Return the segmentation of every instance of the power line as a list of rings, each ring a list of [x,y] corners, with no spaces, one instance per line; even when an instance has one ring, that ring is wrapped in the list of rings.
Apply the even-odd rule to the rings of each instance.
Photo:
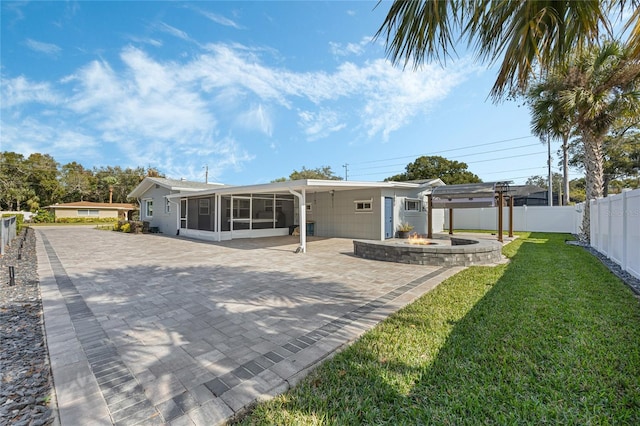
[[[522,154],[497,158],[493,158],[489,159],[473,161],[474,162],[468,162],[468,164],[471,164],[484,162],[504,160],[508,159],[521,157],[541,154],[545,153],[543,150],[542,152],[538,152]],[[378,171],[380,172],[372,173],[356,174],[351,176],[366,176],[377,175],[385,173],[393,173],[393,171],[386,172],[384,171]],[[385,167],[393,167],[391,166],[382,166]],[[393,169],[396,170],[398,169]]]
[[[530,144],[516,147],[512,147],[493,150],[461,155],[452,159],[454,160],[459,158],[463,158],[467,157],[480,155],[487,154],[504,151],[511,151],[517,149],[541,145],[538,143]],[[380,167],[389,167],[402,166],[406,164],[400,164],[396,163],[396,164],[378,166],[362,167],[355,170],[363,170],[374,169]],[[375,160],[378,161],[384,161],[382,160]],[[393,158],[389,160],[394,160]]]
[[[378,162],[397,160],[401,159],[410,158],[414,158],[426,155],[430,155],[463,150],[478,147],[487,146],[519,140],[526,139],[534,137],[535,136],[522,136],[524,137],[519,137],[486,143],[473,145],[445,150],[435,151],[427,153],[410,155],[399,157],[390,158],[382,160],[373,160],[357,163],[353,164],[366,164]]]

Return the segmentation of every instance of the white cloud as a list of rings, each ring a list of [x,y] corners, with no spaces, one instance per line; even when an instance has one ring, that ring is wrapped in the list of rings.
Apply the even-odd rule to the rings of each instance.
[[[2,100],[1,105],[2,109],[15,107],[26,103],[55,104],[59,102],[59,97],[49,83],[36,82],[32,82],[23,76],[20,76],[15,78],[9,79],[2,78],[0,83],[1,85],[1,96]]]
[[[34,51],[46,54],[51,56],[55,56],[59,54],[62,50],[59,46],[49,43],[41,42],[31,39],[26,39],[25,44],[28,48]]]
[[[237,123],[244,128],[258,131],[270,137],[273,135],[273,124],[271,116],[267,108],[261,104],[256,106],[253,106],[248,110],[240,114],[236,120]]]
[[[167,24],[163,22],[158,22],[157,27],[159,30],[186,41],[191,41],[191,39],[186,32],[183,31]]]
[[[340,121],[339,115],[337,112],[330,110],[322,109],[316,112],[308,111],[302,111],[298,113],[299,120],[298,123],[309,140],[311,141],[327,137],[331,134],[340,130],[346,127],[346,123]]]
[[[221,15],[206,11],[196,8],[194,8],[197,12],[204,16],[208,19],[215,23],[225,26],[231,27],[237,29],[243,29],[240,25],[234,21]]]
[[[81,150],[82,145],[93,149],[106,144],[118,158],[129,158],[132,166],[151,164],[171,176],[192,178],[201,174],[201,167],[206,162],[215,177],[230,168],[239,169],[253,159],[246,141],[238,141],[233,133],[236,126],[282,140],[275,128],[275,117],[298,124],[301,134],[310,141],[329,137],[346,130],[361,138],[389,138],[390,134],[431,109],[472,71],[465,62],[454,63],[447,71],[426,65],[421,71],[402,71],[381,59],[360,64],[344,63],[332,71],[298,72],[269,65],[261,56],[266,50],[237,45],[212,44],[207,46],[200,55],[183,61],[158,61],[141,49],[129,46],[122,49],[119,63],[110,64],[106,61],[92,61],[59,82],[55,89],[48,83],[33,83],[22,77],[2,81],[3,108],[13,107],[18,111],[32,103],[57,106],[51,116],[39,115],[40,122],[3,122],[3,140],[5,125],[29,128],[37,146],[47,140],[60,150]],[[67,93],[64,99],[57,91]]]
[[[362,55],[365,51],[365,48],[372,43],[373,38],[368,36],[362,38],[360,42],[356,43],[349,43],[345,44],[334,42],[329,42],[330,52],[335,56],[349,56],[353,55],[358,56]]]

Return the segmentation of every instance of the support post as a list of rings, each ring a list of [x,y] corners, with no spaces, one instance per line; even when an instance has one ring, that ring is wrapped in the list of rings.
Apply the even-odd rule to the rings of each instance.
[[[432,199],[432,195],[428,195],[427,198],[428,202],[428,206],[427,229],[427,238],[431,239],[432,238],[433,238],[432,234],[433,226],[432,216],[433,212]]]
[[[449,235],[453,235],[453,214],[453,208],[449,208]]]
[[[502,191],[500,191],[498,197],[498,240],[499,242],[503,242],[503,211],[504,199],[504,195]]]
[[[509,237],[513,237],[513,215],[514,199],[513,195],[510,195],[509,198]]]
[[[304,188],[303,188],[300,193],[297,192],[292,189],[288,189],[290,193],[298,198],[299,204],[299,223],[300,245],[296,252],[306,253],[306,192]]]

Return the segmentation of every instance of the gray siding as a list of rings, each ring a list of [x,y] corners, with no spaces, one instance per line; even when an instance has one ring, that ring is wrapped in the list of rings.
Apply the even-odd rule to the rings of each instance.
[[[366,190],[337,191],[332,195],[328,192],[308,194],[306,202],[311,205],[311,211],[307,215],[307,220],[315,222],[314,227],[315,236],[328,237],[372,239],[381,239],[383,206],[380,189]],[[354,200],[368,200],[372,198],[372,212],[356,212]]]
[[[140,197],[141,205],[141,212],[140,216],[141,220],[150,222],[150,227],[157,227],[162,234],[175,235],[177,230],[177,212],[179,207],[175,202],[170,204],[170,211],[168,214],[165,207],[166,203],[165,196],[171,193],[168,189],[158,185],[156,185],[147,191]],[[146,217],[146,212],[144,200],[149,198],[153,200],[153,217],[151,218]]]

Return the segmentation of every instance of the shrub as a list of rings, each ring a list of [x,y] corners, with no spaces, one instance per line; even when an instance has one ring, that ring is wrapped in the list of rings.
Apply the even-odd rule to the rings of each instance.
[[[39,209],[36,214],[32,216],[32,222],[37,223],[53,223],[55,219],[53,215],[50,211],[43,209]]]
[[[62,217],[60,218],[56,218],[55,222],[60,223],[112,223],[117,220],[114,218],[95,218],[73,217]]]
[[[120,231],[126,233],[132,232],[131,231],[131,225],[128,223],[126,223],[120,227]]]

